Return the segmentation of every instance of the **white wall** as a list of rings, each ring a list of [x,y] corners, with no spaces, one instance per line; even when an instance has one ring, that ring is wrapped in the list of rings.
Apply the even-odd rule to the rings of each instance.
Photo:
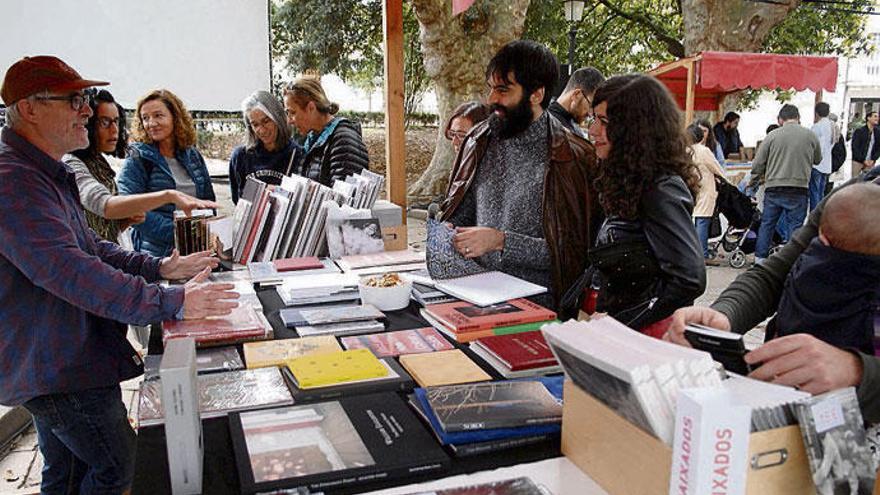
[[[241,100],[255,89],[270,89],[269,63],[268,0],[3,0],[2,40],[0,44],[0,70],[3,74],[9,66],[23,56],[45,54],[59,56],[85,77],[112,82],[110,90],[124,107],[132,108],[139,96],[154,88],[165,87],[181,97],[190,110],[239,110]]]

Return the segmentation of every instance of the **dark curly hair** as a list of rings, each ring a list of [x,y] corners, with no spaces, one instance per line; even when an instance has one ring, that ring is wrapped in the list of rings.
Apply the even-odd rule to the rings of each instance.
[[[608,158],[600,161],[598,174],[593,184],[599,193],[599,201],[608,216],[615,215],[630,219],[637,218],[642,194],[654,184],[657,178],[666,175],[678,175],[683,179],[694,198],[699,188],[699,173],[688,152],[689,141],[684,131],[682,115],[666,88],[652,76],[637,74],[610,77],[597,89],[593,102],[594,108],[603,102],[607,104],[608,121],[606,135],[611,147]]]
[[[81,159],[85,159],[98,156],[100,152],[97,148],[97,132],[98,108],[100,104],[106,103],[115,105],[119,114],[118,121],[118,139],[116,148],[110,155],[119,158],[125,158],[128,144],[128,133],[124,108],[117,102],[109,91],[105,90],[93,90],[86,91],[91,95],[89,104],[92,111],[92,115],[87,122],[86,127],[88,133],[89,143],[89,147],[79,150],[74,151],[71,153]]]

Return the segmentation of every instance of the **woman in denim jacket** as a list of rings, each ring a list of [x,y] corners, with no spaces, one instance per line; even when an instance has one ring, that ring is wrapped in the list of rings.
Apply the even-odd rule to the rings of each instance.
[[[200,199],[214,201],[215,196],[203,157],[195,148],[196,134],[192,119],[180,99],[168,90],[153,90],[138,101],[132,127],[132,137],[134,141],[117,180],[119,193],[125,195],[174,189]],[[174,205],[169,203],[146,213],[146,221],[134,227],[133,241],[135,250],[158,256],[170,255],[174,246],[173,219]]]

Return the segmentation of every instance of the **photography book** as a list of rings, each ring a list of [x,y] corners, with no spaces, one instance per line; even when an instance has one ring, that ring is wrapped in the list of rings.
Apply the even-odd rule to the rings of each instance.
[[[341,206],[331,206],[328,211],[326,227],[327,242],[329,255],[332,259],[338,259],[345,256],[369,254],[383,252],[385,248],[380,225],[378,219],[373,218],[370,209],[354,209],[347,205]]]
[[[303,486],[313,491],[356,487],[360,490],[368,489],[370,481],[396,479],[414,475],[441,472],[449,466],[449,458],[395,392],[341,398],[337,401],[234,414],[230,416],[230,430],[242,491],[247,494]]]
[[[427,402],[445,432],[450,432],[502,428],[511,428],[536,424],[562,423],[562,406],[539,381],[503,381],[483,383],[426,388]]]
[[[387,369],[388,374],[382,377],[353,380],[336,384],[308,389],[301,389],[297,387],[297,382],[287,366],[282,368],[282,372],[289,382],[294,400],[297,404],[330,400],[356,395],[360,395],[384,392],[411,392],[415,385],[410,375],[393,359],[389,358],[379,360]]]
[[[529,297],[547,292],[547,288],[518,278],[499,271],[489,271],[473,260],[464,257],[453,247],[454,229],[445,223],[429,219],[427,225],[426,265],[435,287],[440,290],[459,299],[470,302],[478,306],[487,306],[512,299]]]
[[[417,252],[409,249],[407,250],[375,252],[377,253],[367,254],[344,256],[337,261],[337,263],[343,271],[347,272],[358,269],[380,266],[386,266],[407,265],[424,263],[425,259],[425,252]]]
[[[456,333],[462,333],[499,327],[551,320],[556,319],[556,314],[552,311],[526,299],[516,299],[487,306],[480,306],[464,301],[450,303],[429,305],[424,308],[425,312],[444,326]]]
[[[371,305],[338,305],[323,307],[316,307],[308,309],[300,308],[288,308],[280,310],[280,317],[285,326],[289,328],[311,325],[317,325],[353,322],[358,321],[384,319],[386,315]]]
[[[478,444],[492,441],[549,435],[559,435],[561,428],[560,423],[536,424],[512,428],[499,428],[452,432],[444,431],[427,401],[427,388],[416,388],[412,397],[414,406],[419,413],[428,423],[437,440],[444,445],[459,445]],[[555,399],[562,401],[564,377],[560,376],[529,379],[542,383]]]
[[[412,376],[420,386],[425,387],[485,381],[492,380],[490,376],[458,349],[422,354],[411,354],[400,356],[399,361]]]
[[[471,345],[470,350],[477,356],[506,379],[534,377],[562,372],[562,368],[557,364],[542,367],[528,368],[517,371],[513,371],[506,365],[480,346]]]
[[[816,490],[817,495],[833,495],[839,493],[866,495],[873,494],[877,467],[868,446],[863,420],[854,388],[848,387],[812,397],[798,404],[796,410]]]
[[[284,258],[273,260],[272,262],[278,272],[284,272],[321,269],[325,267],[324,263],[316,256],[305,256],[307,257],[289,258]]]
[[[289,389],[279,369],[275,367],[207,374],[197,376],[199,395],[199,411],[202,419],[223,416],[233,411],[254,409],[292,404],[293,400]],[[164,409],[162,399],[162,385],[160,380],[142,382],[140,389],[139,405],[137,416],[141,427],[164,423]]]
[[[384,365],[367,349],[357,349],[355,350],[341,351],[330,353],[304,356],[290,360],[287,364],[294,378],[296,386],[301,389],[308,389],[338,384],[358,380],[384,377],[388,375],[388,368]]]
[[[235,346],[226,346],[222,347],[215,347],[196,350],[196,365],[198,374],[202,374],[240,370],[245,368],[241,356]],[[149,380],[158,379],[159,375],[159,364],[163,355],[146,355],[144,358],[144,380]]]
[[[276,286],[276,291],[286,306],[303,305],[305,300],[320,302],[325,300],[330,301],[336,296],[341,294],[345,295],[357,290],[359,279],[356,275],[338,273],[322,273],[317,275],[286,277],[280,285]]]
[[[342,350],[335,338],[331,336],[315,336],[300,338],[281,339],[258,342],[248,342],[243,345],[245,361],[249,369],[276,366],[285,366],[289,360],[307,355],[334,352]]]
[[[154,382],[164,386],[164,393],[160,393],[163,401],[170,405],[165,430],[170,482],[174,493],[189,494],[202,493],[203,455],[203,442],[201,422],[199,416],[197,381],[195,362],[195,343],[191,338],[173,340],[165,350],[159,371],[161,377],[160,381]]]
[[[684,336],[693,348],[709,352],[715,361],[719,361],[726,370],[745,376],[752,372],[752,367],[745,362],[744,358],[746,351],[741,334],[723,331],[697,324],[688,324],[685,328]]]
[[[401,355],[425,353],[444,350],[449,350],[455,348],[445,338],[432,327],[377,333],[364,335],[344,337],[340,341],[346,349],[368,348],[378,358],[390,357],[396,357]]]
[[[472,349],[480,348],[502,363],[511,371],[517,371],[554,366],[559,366],[550,348],[539,329],[532,331],[514,334],[493,336],[479,339],[471,345]]]

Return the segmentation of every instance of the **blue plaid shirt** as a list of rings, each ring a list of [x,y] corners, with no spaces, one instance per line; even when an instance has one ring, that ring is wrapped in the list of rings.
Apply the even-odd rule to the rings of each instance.
[[[126,339],[124,323],[143,324],[173,318],[183,304],[183,287],[166,288],[147,282],[159,279],[159,258],[123,250],[113,243],[101,240],[88,226],[80,201],[74,175],[63,163],[53,159],[5,126],[0,133],[0,405],[17,405],[40,395],[71,392],[116,384],[142,373],[142,361]]]

